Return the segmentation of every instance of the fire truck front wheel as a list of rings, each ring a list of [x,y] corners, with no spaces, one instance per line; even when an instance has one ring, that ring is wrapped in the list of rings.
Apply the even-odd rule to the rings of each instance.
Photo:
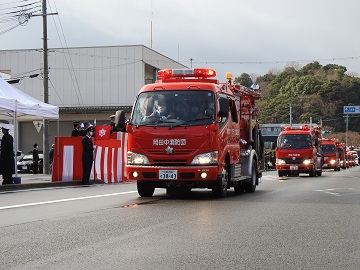
[[[244,183],[244,191],[248,193],[252,193],[255,192],[257,183],[258,181],[258,176],[255,161],[254,161],[252,165],[252,168],[251,177],[250,181]]]
[[[137,186],[138,194],[142,197],[152,197],[154,193],[155,188],[151,183],[144,181],[137,181]]]
[[[227,193],[227,189],[229,177],[228,171],[226,169],[224,167],[221,175],[215,182],[213,187],[212,188],[212,193],[214,197],[218,198],[222,198],[226,197]]]

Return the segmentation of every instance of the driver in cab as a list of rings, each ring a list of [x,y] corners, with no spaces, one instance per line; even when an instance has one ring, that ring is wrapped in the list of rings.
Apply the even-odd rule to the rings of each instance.
[[[142,119],[144,120],[149,118],[154,117],[158,119],[164,120],[175,117],[174,116],[174,113],[172,109],[172,104],[170,100],[166,100],[168,99],[162,95],[160,95],[154,103],[154,109],[152,113],[148,116],[146,116]]]

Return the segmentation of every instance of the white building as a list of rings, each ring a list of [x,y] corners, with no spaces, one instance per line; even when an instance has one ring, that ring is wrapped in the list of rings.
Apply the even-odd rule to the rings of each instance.
[[[89,120],[92,124],[96,118],[96,124],[106,124],[110,121],[109,116],[121,109],[130,114],[135,97],[142,86],[155,81],[158,69],[187,67],[143,45],[129,46],[84,47],[74,48],[48,48],[49,84],[48,99],[50,104],[59,106],[60,111],[59,130],[59,136],[70,136],[73,128],[72,122],[76,120],[82,121]],[[24,50],[0,50],[0,73],[13,79],[20,79],[19,83],[12,85],[37,99],[42,100],[44,95],[42,75],[43,65],[43,54],[42,49],[26,49]],[[20,122],[18,128],[18,148],[24,152],[30,151],[35,142],[39,144],[39,150],[42,150],[43,128],[38,132],[33,122]],[[50,144],[54,143],[54,138],[57,134],[57,122],[50,122],[49,128]]]

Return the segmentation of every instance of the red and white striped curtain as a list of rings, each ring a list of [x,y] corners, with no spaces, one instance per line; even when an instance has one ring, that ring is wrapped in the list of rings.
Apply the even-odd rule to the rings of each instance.
[[[94,163],[91,175],[91,179],[100,180],[106,183],[118,183],[127,179],[125,169],[126,157],[127,133],[117,132],[112,134],[111,138],[107,140],[100,140],[94,141],[95,148],[94,153]],[[82,179],[82,162],[81,158],[82,154],[82,137],[55,137],[54,160],[52,171],[52,182],[65,181],[74,181]]]

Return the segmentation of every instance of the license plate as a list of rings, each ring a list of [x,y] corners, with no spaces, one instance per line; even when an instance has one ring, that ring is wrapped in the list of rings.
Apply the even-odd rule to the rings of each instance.
[[[177,170],[159,170],[159,179],[164,180],[177,180]]]
[[[298,170],[298,166],[290,166],[290,170]]]
[[[22,169],[25,170],[27,169],[27,166],[22,166]]]

